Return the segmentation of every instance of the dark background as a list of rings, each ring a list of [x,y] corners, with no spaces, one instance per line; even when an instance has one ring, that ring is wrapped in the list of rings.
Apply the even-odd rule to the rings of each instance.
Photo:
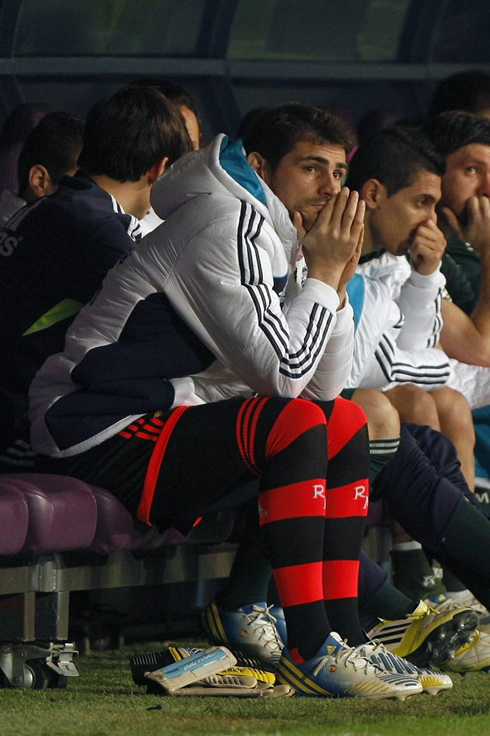
[[[183,85],[194,95],[202,114],[205,140],[219,131],[234,135],[241,117],[251,108],[294,100],[348,110],[355,124],[368,109],[389,109],[407,116],[424,115],[437,81],[453,72],[475,67],[490,72],[490,3],[483,0],[269,0],[0,0],[0,128],[9,112],[21,102],[44,103],[83,116],[92,103],[130,81],[165,78]]]

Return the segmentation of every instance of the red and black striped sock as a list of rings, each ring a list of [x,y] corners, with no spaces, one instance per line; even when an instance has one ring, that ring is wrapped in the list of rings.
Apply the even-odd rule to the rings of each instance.
[[[332,519],[328,518],[329,495],[326,491],[327,463],[327,414],[332,412],[333,404],[321,405],[304,400],[253,399],[243,405],[237,425],[237,438],[244,462],[251,471],[263,475],[259,497],[259,518],[266,550],[273,569],[288,628],[288,647],[298,659],[309,658],[314,655],[332,628],[325,602],[326,595],[334,613],[344,611],[343,627],[339,627],[341,635],[361,636],[356,604],[354,617],[352,599],[357,590],[358,558],[350,558],[351,550],[360,548],[362,529],[356,520],[350,528],[347,521],[351,506],[346,500],[356,491],[353,487],[337,494],[341,499],[331,506]],[[346,444],[353,443],[350,461],[356,459],[350,474],[356,476],[356,468],[367,467],[367,458],[356,458],[354,437],[361,436],[363,427],[356,425],[346,431],[341,420],[343,411],[334,411],[338,437],[331,449],[338,454]],[[343,537],[354,535],[352,543],[345,544]],[[354,509],[356,515],[361,504],[358,499]],[[364,479],[362,487],[366,493],[367,483]]]
[[[326,612],[333,630],[337,631],[354,646],[363,643],[365,639],[359,619],[358,600],[359,561],[369,501],[368,467],[369,463],[369,443],[365,415],[355,403],[337,398],[328,417],[329,456],[327,478],[327,505],[325,523],[324,552],[324,593]]]

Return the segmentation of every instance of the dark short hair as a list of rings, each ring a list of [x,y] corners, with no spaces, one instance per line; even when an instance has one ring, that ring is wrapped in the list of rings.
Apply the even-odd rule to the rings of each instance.
[[[490,75],[480,70],[467,70],[462,72],[458,72],[447,77],[439,82],[434,93],[429,112],[430,117],[446,111],[458,110],[477,113],[481,110],[483,105],[490,106]]]
[[[180,85],[165,79],[156,79],[156,78],[133,83],[133,86],[150,86],[154,87],[162,94],[180,108],[185,106],[194,113],[201,127],[201,121],[199,111],[195,100],[189,91]]]
[[[178,108],[155,88],[150,86],[129,86],[98,102],[92,107],[87,116],[82,150],[79,159],[80,168],[90,175],[104,175],[120,182],[137,181],[156,164],[167,156],[170,165],[193,148],[182,116]]]
[[[352,150],[354,142],[352,133],[347,123],[339,116],[322,108],[296,103],[290,103],[267,109],[253,118],[247,126],[243,139],[243,144],[247,154],[255,151],[259,153],[266,159],[273,170],[277,167],[282,158],[292,151],[297,142],[304,140],[315,142],[326,142],[339,146],[344,149],[346,155]]]
[[[372,178],[376,179],[386,187],[387,192],[390,197],[402,189],[411,185],[418,174],[427,171],[441,177],[445,170],[445,158],[436,148],[428,137],[418,130],[413,128],[392,127],[383,129],[369,138],[358,149],[352,158],[349,165],[349,172],[346,183],[351,189],[360,190],[366,181]]]
[[[53,184],[58,185],[61,178],[69,171],[76,168],[79,154],[82,147],[82,140],[84,125],[83,120],[64,112],[53,112],[45,115],[27,137],[19,155],[17,170],[20,194],[24,193],[29,185],[29,173],[32,167],[40,164],[46,167]]]
[[[467,112],[457,111],[452,111],[440,114],[430,119],[425,125],[423,129],[442,153],[446,156],[467,145],[476,144],[490,145],[490,119],[482,118]]]
[[[236,138],[245,139],[247,135],[250,128],[254,125],[256,120],[271,108],[265,106],[255,107],[248,110],[242,118],[236,133]]]
[[[195,99],[187,89],[176,83],[166,80],[160,80],[154,84],[161,93],[179,107],[185,106],[193,112],[198,120],[200,120],[199,111]]]

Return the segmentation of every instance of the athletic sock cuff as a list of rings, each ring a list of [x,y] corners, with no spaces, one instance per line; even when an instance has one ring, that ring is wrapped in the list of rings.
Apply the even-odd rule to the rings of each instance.
[[[376,495],[376,479],[379,474],[393,457],[398,449],[400,442],[400,437],[388,438],[374,439],[369,441],[369,475],[371,491],[371,500],[377,500]]]

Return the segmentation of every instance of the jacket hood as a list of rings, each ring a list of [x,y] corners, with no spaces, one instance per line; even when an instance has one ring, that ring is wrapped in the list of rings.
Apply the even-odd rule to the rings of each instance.
[[[151,201],[152,207],[160,218],[166,219],[185,202],[203,194],[220,194],[224,196],[230,196],[249,202],[271,225],[279,235],[291,263],[295,263],[298,248],[297,235],[286,208],[262,179],[257,175],[248,162],[240,139],[236,141],[221,133],[205,148],[189,154],[178,161],[152,187]]]

